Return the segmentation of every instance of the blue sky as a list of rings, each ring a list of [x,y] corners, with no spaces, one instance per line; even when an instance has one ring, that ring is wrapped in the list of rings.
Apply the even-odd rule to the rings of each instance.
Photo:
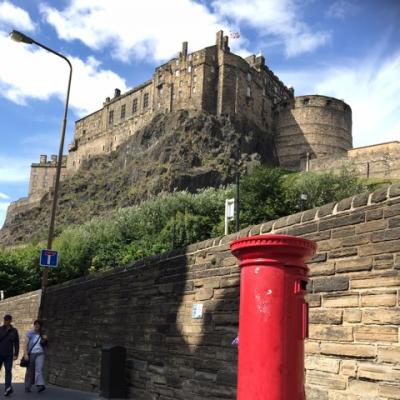
[[[0,227],[4,219],[6,208],[9,203],[27,195],[30,169],[30,163],[39,161],[39,154],[57,154],[68,72],[66,62],[36,47],[13,42],[7,36],[12,29],[17,29],[67,56],[74,66],[66,147],[71,142],[75,120],[100,108],[106,96],[111,96],[117,87],[124,91],[150,78],[156,66],[175,56],[184,40],[189,42],[189,50],[196,50],[214,44],[216,31],[223,29],[227,34],[238,32],[241,38],[230,40],[231,50],[242,55],[262,52],[268,65],[286,85],[295,87],[295,95],[314,94],[330,95],[346,101],[353,109],[353,138],[355,147],[400,139],[400,5],[400,0],[170,0],[129,0],[13,0],[0,0],[0,133]]]

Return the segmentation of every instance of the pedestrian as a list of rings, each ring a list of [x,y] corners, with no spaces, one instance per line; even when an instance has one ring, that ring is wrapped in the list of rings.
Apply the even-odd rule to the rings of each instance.
[[[27,332],[26,337],[26,342],[24,348],[24,359],[29,361],[25,376],[25,392],[31,392],[32,385],[36,385],[39,393],[46,389],[44,380],[43,371],[45,352],[45,348],[48,340],[46,335],[43,335],[42,329],[43,323],[39,320],[35,320],[34,323],[33,329]]]
[[[12,319],[12,315],[6,314],[3,320],[3,324],[0,328],[0,370],[4,363],[5,369],[5,387],[4,396],[8,396],[13,393],[12,382],[12,371],[13,361],[17,360],[19,351],[19,338],[18,331],[11,325]]]

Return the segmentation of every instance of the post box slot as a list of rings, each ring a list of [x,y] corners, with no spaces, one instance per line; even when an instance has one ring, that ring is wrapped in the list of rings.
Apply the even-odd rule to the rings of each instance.
[[[305,280],[296,280],[295,283],[294,288],[294,292],[295,294],[305,292],[307,290],[307,286],[308,282]]]

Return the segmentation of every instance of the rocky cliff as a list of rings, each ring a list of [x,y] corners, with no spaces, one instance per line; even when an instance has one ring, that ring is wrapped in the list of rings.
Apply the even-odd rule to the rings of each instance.
[[[200,188],[223,185],[233,182],[237,165],[244,170],[257,162],[277,165],[272,137],[250,122],[246,120],[223,116],[219,117],[212,115],[182,110],[169,114],[160,114],[112,153],[87,160],[76,174],[62,183],[60,188],[58,212],[56,225],[58,229],[70,224],[77,224],[106,213],[113,209],[137,204],[146,199],[163,191],[186,190],[193,192]],[[9,213],[4,226],[0,232],[0,244],[7,246],[45,238],[50,211],[51,193],[46,195],[36,207],[24,207],[16,213]]]

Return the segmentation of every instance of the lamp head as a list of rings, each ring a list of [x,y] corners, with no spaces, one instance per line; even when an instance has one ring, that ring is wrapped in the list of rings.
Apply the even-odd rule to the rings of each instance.
[[[34,40],[22,33],[18,31],[14,30],[9,34],[9,35],[11,39],[17,42],[21,42],[23,43],[30,44],[34,43]]]

